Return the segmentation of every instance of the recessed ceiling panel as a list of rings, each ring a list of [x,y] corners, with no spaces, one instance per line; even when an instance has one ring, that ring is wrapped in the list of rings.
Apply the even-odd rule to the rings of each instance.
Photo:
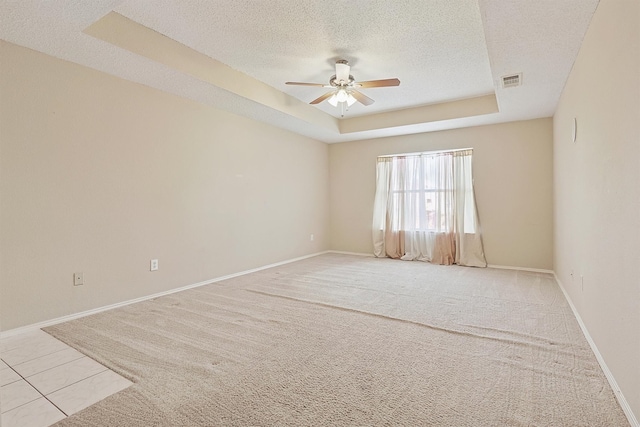
[[[58,0],[0,1],[0,39],[138,83],[327,142],[337,142],[432,131],[552,116],[563,88],[599,0],[286,0]],[[340,120],[340,110],[324,102],[316,106],[307,104],[324,93],[325,88],[284,85],[285,81],[328,82],[338,59],[347,59],[356,81],[398,78],[401,86],[361,89],[376,102],[367,107],[356,103]],[[164,40],[148,51],[140,39],[121,40],[125,34],[115,33],[116,41],[84,31],[116,11],[144,28],[126,34],[155,32]],[[502,88],[501,77],[521,73],[520,86]]]
[[[116,11],[175,40],[305,102],[309,102],[327,91],[322,88],[285,86],[284,81],[302,81],[326,83],[335,71],[335,59],[347,59],[351,65],[351,72],[358,81],[398,77],[401,81],[400,87],[363,89],[363,93],[377,101],[371,106],[356,104],[349,109],[348,117],[478,96],[493,93],[494,89],[480,12],[476,0],[407,0],[403,1],[355,0],[347,2],[340,0],[259,1],[251,0],[222,0],[203,2],[129,0],[116,7]],[[336,117],[340,117],[340,111],[325,102],[317,107]]]

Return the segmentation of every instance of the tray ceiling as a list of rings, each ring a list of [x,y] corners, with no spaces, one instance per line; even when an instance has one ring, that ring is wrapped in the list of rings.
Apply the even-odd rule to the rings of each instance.
[[[66,60],[275,125],[328,143],[552,116],[598,0],[415,0],[393,1],[363,0],[343,1],[217,0],[211,1],[83,0],[36,0],[21,2],[1,0],[0,5],[0,38]],[[340,118],[340,110],[324,102],[314,107],[307,103],[328,91],[323,88],[284,85],[285,80],[326,83],[334,72],[334,61],[346,58],[357,81],[398,77],[402,83],[398,87],[361,89],[377,102],[368,107],[356,103]],[[522,86],[504,89],[501,85],[501,76],[522,72]]]

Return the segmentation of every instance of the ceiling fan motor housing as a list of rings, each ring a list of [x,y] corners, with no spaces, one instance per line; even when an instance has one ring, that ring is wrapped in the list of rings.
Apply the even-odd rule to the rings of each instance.
[[[354,75],[349,75],[348,80],[345,82],[339,83],[342,82],[338,80],[336,75],[334,75],[329,79],[329,84],[333,87],[339,87],[352,86],[355,80],[353,76]]]

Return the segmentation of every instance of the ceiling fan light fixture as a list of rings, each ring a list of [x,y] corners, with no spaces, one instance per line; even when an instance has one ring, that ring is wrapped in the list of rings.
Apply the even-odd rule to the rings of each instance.
[[[357,102],[356,98],[350,93],[348,93],[347,99],[346,101],[348,106],[350,107],[356,102]]]
[[[348,98],[348,94],[349,95],[345,89],[339,89],[335,95],[336,97],[337,102],[346,102]]]
[[[327,100],[332,106],[337,107],[338,103],[337,97],[335,93]]]

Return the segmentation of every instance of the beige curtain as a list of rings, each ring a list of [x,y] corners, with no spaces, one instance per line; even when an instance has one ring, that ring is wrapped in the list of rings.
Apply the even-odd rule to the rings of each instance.
[[[380,157],[377,163],[377,177],[373,224],[374,254],[379,257],[384,256],[406,260],[418,260],[447,265],[452,264],[486,267],[473,189],[472,168],[472,149],[446,152],[426,153],[411,155]]]

